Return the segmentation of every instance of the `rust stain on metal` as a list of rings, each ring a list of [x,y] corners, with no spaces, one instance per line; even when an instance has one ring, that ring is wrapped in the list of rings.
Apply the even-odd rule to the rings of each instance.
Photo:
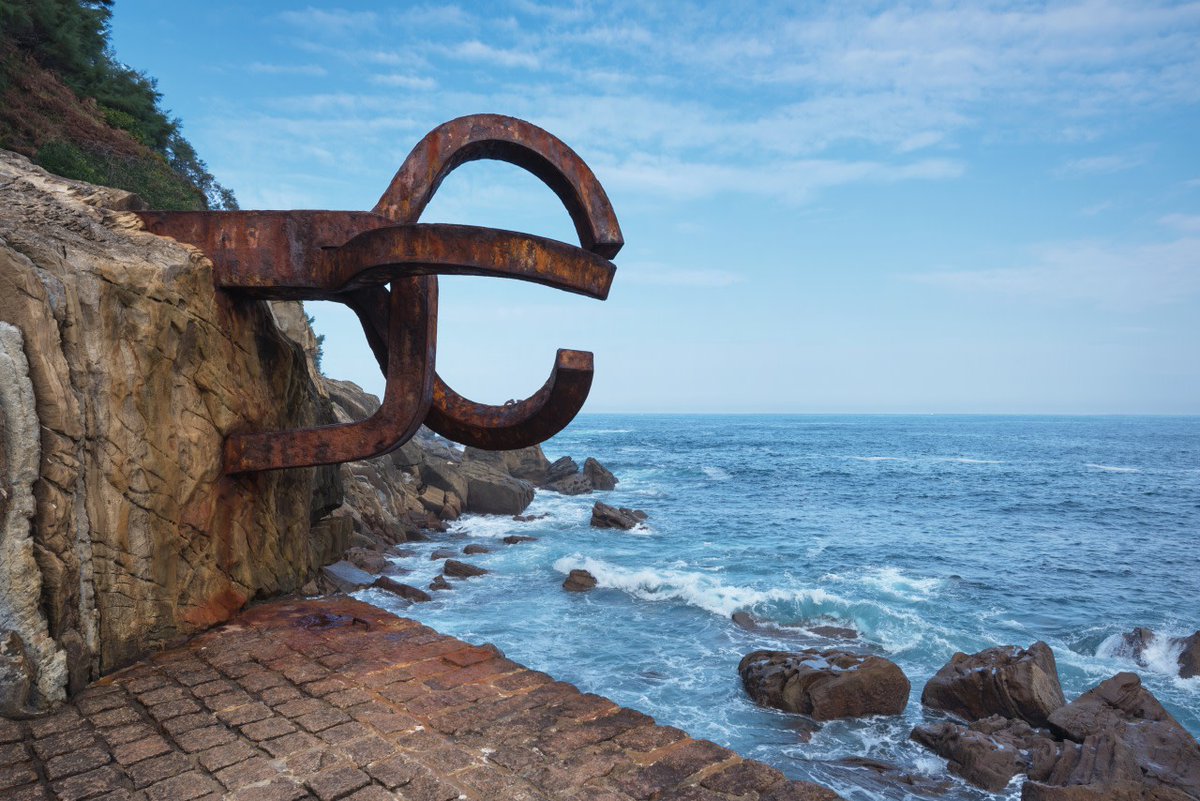
[[[583,407],[593,380],[593,354],[560,348],[548,381],[528,399],[497,406],[472,402],[449,387],[435,371],[438,275],[493,276],[527,281],[602,300],[607,297],[616,269],[611,260],[624,244],[620,228],[606,193],[588,166],[561,140],[526,121],[488,113],[458,118],[435,128],[413,149],[372,211],[140,212],[147,230],[197,246],[213,261],[216,288],[258,299],[319,299],[343,302],[355,311],[387,381],[382,406],[368,419],[351,423],[279,432],[244,432],[230,435],[225,442],[224,469],[227,474],[345,462],[384,454],[407,442],[422,424],[459,443],[492,450],[513,449],[540,443],[564,428]],[[501,160],[523,168],[540,178],[562,201],[575,224],[579,247],[537,236],[474,226],[419,223],[419,218],[446,176],[463,163],[481,159]]]

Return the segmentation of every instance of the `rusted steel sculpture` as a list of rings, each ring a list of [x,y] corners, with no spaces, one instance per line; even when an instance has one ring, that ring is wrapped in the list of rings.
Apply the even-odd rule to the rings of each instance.
[[[370,418],[358,422],[291,431],[231,434],[225,443],[224,470],[228,474],[335,463],[379,456],[400,446],[415,434],[421,424],[457,442],[489,450],[513,449],[543,442],[566,426],[581,409],[591,386],[594,360],[590,352],[559,350],[552,373],[543,387],[527,399],[498,406],[470,402],[444,383],[435,370],[438,274],[496,276],[534,282],[603,300],[607,297],[616,269],[610,260],[624,244],[609,198],[587,165],[559,139],[526,121],[498,115],[472,115],[447,122],[427,134],[409,155],[372,211],[140,212],[148,231],[195,245],[213,260],[215,287],[260,299],[320,299],[344,302],[356,312],[387,382],[382,405]],[[563,202],[576,227],[581,247],[526,234],[472,226],[417,223],[443,179],[463,162],[493,158],[524,168],[545,182]]]

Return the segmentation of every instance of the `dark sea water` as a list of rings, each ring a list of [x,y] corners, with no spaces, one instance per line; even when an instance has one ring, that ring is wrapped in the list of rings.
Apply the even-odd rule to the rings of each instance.
[[[779,768],[791,776],[825,783],[849,799],[996,798],[945,776],[943,761],[907,740],[909,730],[923,719],[919,698],[923,683],[956,652],[1045,640],[1053,649],[1068,700],[1120,670],[1133,670],[1187,729],[1200,735],[1200,679],[1177,679],[1170,649],[1155,650],[1146,668],[1117,655],[1113,636],[1139,625],[1180,636],[1200,628],[1200,418],[911,416],[583,416],[544,447],[549,458],[595,456],[621,479],[615,492],[569,498],[540,491],[528,513],[548,515],[534,522],[471,516],[453,526],[451,541],[493,544],[494,553],[470,558],[492,574],[463,583],[433,602],[398,611],[465,640],[494,642],[517,661]],[[798,640],[751,633],[731,623],[735,611],[748,611],[765,622],[794,627],[824,623],[857,628],[862,644],[899,663],[914,684],[904,716],[828,723],[807,742],[794,717],[758,708],[745,697],[735,667],[750,649],[794,647]],[[865,756],[953,786],[936,797],[910,787],[879,788],[868,771],[840,761]],[[587,524],[594,500],[644,509],[650,516],[643,531],[592,530]],[[600,588],[588,594],[566,594],[560,586],[566,572],[580,566],[593,572]],[[400,564],[415,571],[408,580],[425,585],[437,570],[428,545]],[[537,536],[537,542],[505,547],[498,539],[510,532]],[[363,597],[386,607],[392,599],[373,590]],[[1001,797],[1019,797],[1019,779]]]

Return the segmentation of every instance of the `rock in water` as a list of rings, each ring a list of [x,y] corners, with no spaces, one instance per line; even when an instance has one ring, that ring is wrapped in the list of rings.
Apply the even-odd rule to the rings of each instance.
[[[534,488],[529,482],[512,477],[485,463],[464,461],[459,470],[466,482],[465,511],[480,513],[514,515],[522,513],[532,501],[534,496]]]
[[[1059,756],[1059,747],[1047,731],[1034,730],[1027,723],[994,716],[972,723],[969,727],[950,722],[922,724],[912,730],[911,738],[948,760],[950,770],[978,787],[994,792],[1002,791],[1014,776],[1025,772],[1037,778],[1047,775]]]
[[[486,451],[472,447],[465,448],[463,455],[463,462],[474,461],[486,463],[515,478],[527,481],[535,485],[545,483],[551,464],[544,454],[539,444],[525,448],[506,451]]]
[[[597,501],[593,508],[590,523],[591,527],[604,528],[614,528],[626,530],[632,529],[648,517],[644,511],[625,508],[618,508]]]
[[[1119,673],[1054,712],[1049,719],[1050,728],[1060,735],[1083,745],[1080,757],[1085,761],[1092,759],[1088,743],[1089,738],[1110,735],[1120,740],[1131,756],[1148,786],[1167,788],[1189,794],[1193,798],[1200,798],[1200,744],[1170,715],[1153,694],[1144,688],[1135,673]],[[1076,772],[1074,766],[1069,766],[1073,777]]]
[[[588,457],[585,461],[582,472],[592,487],[597,490],[606,491],[615,489],[618,480],[613,474],[594,458]]]
[[[1183,648],[1178,658],[1179,669],[1179,676],[1186,679],[1200,676],[1200,630],[1181,640]]]
[[[446,579],[444,575],[439,574],[432,580],[429,586],[429,589],[434,591],[443,590],[451,590],[453,587]]]
[[[905,709],[911,687],[907,678],[897,665],[881,657],[856,654],[845,651],[808,649],[794,652],[756,651],[744,656],[738,667],[746,691],[759,704],[824,720],[871,715],[897,715]]]
[[[579,472],[579,466],[570,456],[564,456],[548,466],[542,485],[548,486],[574,475]]]
[[[491,553],[491,549],[486,546],[479,544],[469,544],[463,548],[463,555],[470,555],[487,554]]]
[[[1142,773],[1128,746],[1111,731],[1087,737],[1082,744],[1066,743],[1061,757],[1043,781],[1032,780],[1026,782],[1022,789],[1022,801],[1187,801],[1188,797],[1181,794],[1150,792],[1143,782]]]
[[[572,569],[562,585],[564,589],[573,592],[585,592],[595,588],[597,585],[597,580],[589,571],[581,569]]]
[[[921,700],[925,706],[947,712],[969,722],[994,715],[1022,719],[1034,726],[1046,726],[1050,714],[1065,703],[1051,649],[1043,642],[1036,642],[1027,649],[1010,646],[990,648],[973,655],[958,653],[925,685]]]
[[[428,602],[432,600],[431,596],[423,590],[387,577],[378,577],[371,586],[390,592],[414,603]]]
[[[249,598],[299,590],[318,565],[335,558],[345,546],[349,524],[317,520],[339,501],[336,468],[272,471],[224,479],[221,472],[223,440],[233,431],[274,431],[332,423],[305,353],[280,327],[268,303],[216,292],[210,262],[197,250],[145,232],[137,218],[120,210],[137,207],[132,195],[53,177],[23,158],[0,151],[0,319],[22,333],[41,448],[30,536],[36,561],[23,586],[40,585],[40,615],[53,648],[21,631],[25,647],[37,670],[41,698],[61,697],[68,682],[76,686],[169,642],[230,618]]]
[[[487,570],[483,568],[456,560],[452,559],[447,559],[443,565],[443,571],[444,575],[452,577],[465,578],[480,576],[487,574]]]
[[[507,535],[501,541],[508,545],[512,545],[537,541],[537,537],[521,535]]]

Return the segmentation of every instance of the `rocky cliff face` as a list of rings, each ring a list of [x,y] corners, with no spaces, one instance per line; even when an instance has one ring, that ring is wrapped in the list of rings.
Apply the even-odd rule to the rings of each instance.
[[[52,177],[21,157],[0,150],[0,322],[0,492],[0,639],[15,632],[25,653],[4,657],[12,675],[22,664],[29,681],[28,696],[11,702],[35,707],[142,653],[227,618],[250,597],[297,589],[316,566],[336,558],[345,547],[349,521],[323,518],[342,501],[337,468],[279,471],[226,480],[220,473],[221,442],[230,431],[290,428],[332,422],[332,408],[302,347],[282,330],[269,305],[214,293],[210,262],[196,250],[141,231],[137,219],[124,212],[138,202],[133,196]]]

